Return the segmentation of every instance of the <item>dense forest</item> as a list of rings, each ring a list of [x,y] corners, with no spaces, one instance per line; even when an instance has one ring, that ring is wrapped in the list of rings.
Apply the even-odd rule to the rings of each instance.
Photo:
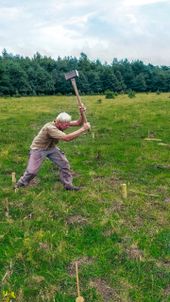
[[[100,60],[92,61],[88,58],[86,54],[82,53],[79,58],[73,57],[67,57],[54,59],[37,53],[31,58],[18,55],[14,55],[9,53],[4,49],[0,57],[0,96],[45,95],[52,95],[63,94],[70,95],[73,91],[70,82],[66,81],[64,77],[64,73],[74,69],[78,70],[80,75],[77,81],[78,87],[81,94],[103,94],[106,90],[110,90],[114,92],[122,93],[131,90],[138,92],[153,92],[157,91],[162,92],[170,92],[170,66],[155,66],[151,64],[146,65],[141,61],[138,60],[130,62],[126,59],[118,61],[115,57],[111,64],[106,63],[102,64]]]

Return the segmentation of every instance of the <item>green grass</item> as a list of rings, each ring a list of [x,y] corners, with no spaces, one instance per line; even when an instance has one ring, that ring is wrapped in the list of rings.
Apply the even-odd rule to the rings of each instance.
[[[76,298],[75,260],[79,261],[79,273],[81,292],[87,302],[117,301],[130,302],[168,302],[170,298],[170,230],[169,225],[170,217],[169,213],[170,203],[170,166],[169,157],[170,149],[169,145],[161,146],[155,141],[147,141],[143,140],[149,135],[161,139],[163,143],[170,144],[170,126],[169,122],[170,102],[169,94],[137,94],[135,98],[130,99],[125,95],[119,96],[112,100],[106,100],[104,96],[82,97],[87,109],[87,115],[92,127],[92,133],[88,133],[69,143],[60,142],[60,147],[66,154],[70,162],[72,170],[76,173],[74,183],[85,187],[79,192],[70,192],[64,191],[58,179],[58,170],[52,166],[51,162],[45,161],[38,175],[38,184],[15,193],[12,189],[11,174],[15,170],[18,179],[22,174],[27,164],[29,148],[33,138],[44,123],[53,120],[60,111],[70,112],[74,120],[78,117],[75,97],[48,97],[0,98],[0,142],[1,147],[0,158],[0,201],[0,293],[2,302],[2,291],[15,292],[17,302],[42,301],[73,302]],[[120,193],[120,187],[121,183],[126,183],[128,188],[128,198],[123,200]],[[5,215],[5,208],[8,204],[9,210],[9,216]]]

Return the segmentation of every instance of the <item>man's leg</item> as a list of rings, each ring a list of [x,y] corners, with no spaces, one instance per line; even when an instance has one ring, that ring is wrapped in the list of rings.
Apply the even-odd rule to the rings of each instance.
[[[54,148],[56,149],[51,150],[47,156],[53,163],[59,167],[60,173],[60,179],[66,189],[71,190],[77,190],[80,188],[72,186],[72,175],[70,170],[70,166],[68,161],[66,157],[62,151],[58,148]]]
[[[38,150],[31,150],[29,159],[28,164],[23,176],[19,179],[16,185],[16,187],[23,187],[27,186],[30,181],[35,177],[45,157],[45,152]]]

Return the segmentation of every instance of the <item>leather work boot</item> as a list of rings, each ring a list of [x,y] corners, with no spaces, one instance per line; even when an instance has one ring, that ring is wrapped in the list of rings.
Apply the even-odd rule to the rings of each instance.
[[[23,184],[19,182],[17,182],[14,187],[14,189],[19,189],[17,188],[25,187],[24,184]]]
[[[63,187],[66,189],[64,190],[75,191],[79,191],[81,188],[77,186],[71,185]]]

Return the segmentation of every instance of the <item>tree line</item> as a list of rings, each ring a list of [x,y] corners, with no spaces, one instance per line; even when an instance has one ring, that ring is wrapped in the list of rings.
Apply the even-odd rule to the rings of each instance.
[[[0,96],[55,95],[59,94],[68,95],[74,93],[70,82],[65,80],[64,73],[76,69],[79,71],[79,77],[77,80],[78,87],[81,94],[102,94],[108,90],[119,93],[123,93],[132,90],[136,92],[170,92],[170,67],[166,66],[155,66],[151,64],[144,64],[142,61],[138,60],[130,62],[126,59],[122,60],[117,60],[115,57],[110,65],[106,63],[102,64],[99,60],[91,61],[86,54],[81,53],[79,58],[73,57],[67,57],[54,59],[37,53],[31,58],[18,55],[9,54],[4,48],[0,57]]]

